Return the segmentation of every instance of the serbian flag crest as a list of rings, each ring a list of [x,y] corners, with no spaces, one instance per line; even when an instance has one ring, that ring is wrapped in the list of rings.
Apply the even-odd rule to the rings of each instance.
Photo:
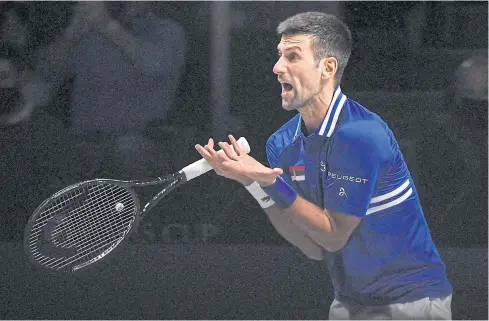
[[[291,176],[292,181],[305,181],[305,166],[303,165],[296,165],[294,166],[290,166],[289,168],[289,172]]]

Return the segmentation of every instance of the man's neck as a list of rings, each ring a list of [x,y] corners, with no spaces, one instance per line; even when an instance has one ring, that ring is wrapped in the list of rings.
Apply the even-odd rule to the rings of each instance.
[[[334,93],[334,88],[330,88],[331,87],[326,88],[314,98],[312,103],[299,109],[299,113],[300,113],[306,127],[308,133],[312,133],[318,129],[322,124],[325,117],[329,109]]]

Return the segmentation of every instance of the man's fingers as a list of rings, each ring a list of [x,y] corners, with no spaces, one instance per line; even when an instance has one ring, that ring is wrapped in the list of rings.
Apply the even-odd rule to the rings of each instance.
[[[283,174],[283,170],[280,168],[275,168],[271,169],[269,168],[265,168],[261,170],[256,172],[250,173],[249,177],[256,181],[261,185],[264,184],[264,185],[268,185],[273,184],[273,183],[276,179],[276,177]]]
[[[235,153],[239,156],[243,155],[243,153],[244,153],[239,145],[233,135],[228,135],[228,137],[234,149]]]
[[[204,147],[199,144],[198,143],[195,147],[202,157],[203,157],[215,170],[218,165],[219,159],[218,159],[216,151],[208,145],[205,145]],[[212,142],[211,145],[212,147]]]
[[[196,150],[197,150],[204,159],[216,169],[219,165],[219,163],[230,160],[226,154],[226,153],[222,152],[218,152],[214,150],[214,143],[212,139],[209,139],[208,144],[204,146],[202,146],[199,144],[195,145]],[[230,149],[229,144],[228,147]]]
[[[209,162],[211,159],[212,161],[212,156],[207,149],[203,147],[199,144],[195,145],[196,150],[198,151],[201,156]]]
[[[224,153],[217,153],[216,156],[217,154],[217,159],[222,163],[227,162],[225,161],[230,161],[230,160],[226,154]]]
[[[214,140],[211,138],[210,137],[206,146],[211,149],[214,150]]]
[[[237,153],[235,153],[229,144],[225,142],[219,142],[218,144],[222,149],[225,154],[228,158],[233,160],[237,160]]]
[[[283,173],[283,169],[279,168],[274,168],[273,167],[272,172],[277,175],[282,175]]]
[[[204,147],[212,157],[216,157],[216,153],[217,153],[214,149],[214,142],[212,138],[211,137],[208,141],[208,144],[204,146]]]
[[[268,169],[262,172],[259,176],[264,177],[275,177],[283,174],[283,170],[280,168],[274,168],[272,169]]]

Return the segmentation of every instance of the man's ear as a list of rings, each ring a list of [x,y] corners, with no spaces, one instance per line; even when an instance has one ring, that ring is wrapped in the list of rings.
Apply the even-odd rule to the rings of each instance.
[[[332,57],[327,57],[329,58],[323,58],[320,63],[320,66],[322,70],[322,77],[325,79],[330,79],[335,77],[337,69],[338,69],[338,63],[336,58]]]

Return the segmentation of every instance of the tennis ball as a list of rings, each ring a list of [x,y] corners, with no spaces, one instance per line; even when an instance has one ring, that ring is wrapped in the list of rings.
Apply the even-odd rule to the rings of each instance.
[[[121,211],[124,209],[124,205],[122,203],[118,202],[115,206],[116,211],[120,212]]]

